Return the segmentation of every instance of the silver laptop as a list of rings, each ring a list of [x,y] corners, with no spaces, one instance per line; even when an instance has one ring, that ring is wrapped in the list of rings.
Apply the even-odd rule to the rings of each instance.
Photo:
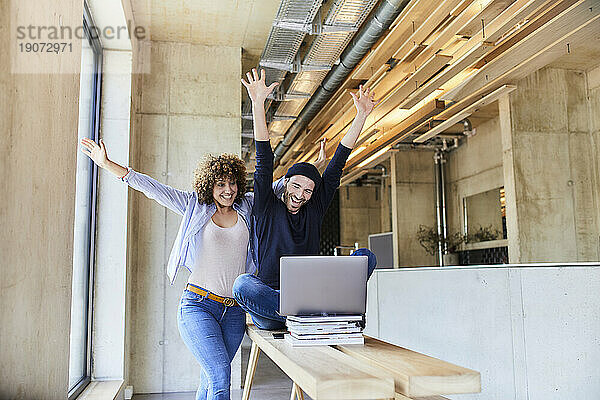
[[[291,256],[280,258],[280,308],[279,313],[284,316],[293,315],[354,314],[364,314],[366,307],[366,297],[368,262],[367,256]]]

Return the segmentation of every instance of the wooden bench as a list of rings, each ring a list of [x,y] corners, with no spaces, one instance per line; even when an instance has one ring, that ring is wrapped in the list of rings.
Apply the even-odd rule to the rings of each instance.
[[[259,355],[261,351],[283,370],[293,382],[291,400],[304,399],[303,392],[308,394],[313,400],[332,399],[385,399],[408,400],[443,400],[445,394],[471,393],[481,392],[480,373],[366,336],[364,346],[358,345],[302,347],[292,347],[285,340],[273,338],[272,332],[260,330],[253,325],[247,325],[247,332],[252,344],[244,386],[242,400],[248,400]]]

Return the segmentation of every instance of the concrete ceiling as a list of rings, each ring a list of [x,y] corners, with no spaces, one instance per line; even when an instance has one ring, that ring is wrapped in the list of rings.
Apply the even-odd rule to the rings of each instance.
[[[183,42],[217,46],[223,46],[242,47],[243,51],[242,68],[244,72],[257,64],[265,44],[281,0],[132,0],[133,12],[136,24],[149,28],[151,40],[162,41]]]

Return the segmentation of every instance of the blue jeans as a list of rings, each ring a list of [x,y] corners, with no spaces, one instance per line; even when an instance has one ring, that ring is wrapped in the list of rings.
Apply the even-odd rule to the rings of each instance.
[[[238,306],[226,307],[221,303],[192,292],[185,289],[182,295],[178,311],[177,321],[180,334],[184,342],[201,366],[200,384],[196,394],[196,400],[230,400],[231,363],[242,340],[245,330],[245,312]]]
[[[270,287],[260,280],[257,276],[249,274],[242,274],[235,280],[233,288],[233,294],[237,301],[244,310],[249,313],[254,323],[258,328],[266,330],[279,330],[285,328],[285,322],[286,318],[278,314],[280,291]],[[376,257],[369,249],[363,248],[354,251],[353,256],[368,256],[368,273],[367,280],[372,275],[377,263]]]

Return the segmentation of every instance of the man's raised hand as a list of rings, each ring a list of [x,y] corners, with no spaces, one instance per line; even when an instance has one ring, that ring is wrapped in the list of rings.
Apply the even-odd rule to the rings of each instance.
[[[366,116],[370,114],[373,109],[378,103],[374,99],[374,93],[370,92],[370,87],[363,91],[362,85],[360,84],[358,94],[350,93],[353,99],[355,107],[358,113]]]
[[[242,84],[247,88],[248,94],[251,99],[253,103],[260,104],[264,103],[264,102],[267,97],[274,89],[279,83],[275,82],[267,87],[265,83],[265,72],[262,68],[259,79],[257,72],[254,67],[251,72],[247,72],[246,75],[248,81],[241,79]]]
[[[322,171],[326,165],[327,161],[326,146],[327,139],[325,136],[320,142],[320,149],[317,160],[312,164],[320,171],[318,172],[322,172]]]

